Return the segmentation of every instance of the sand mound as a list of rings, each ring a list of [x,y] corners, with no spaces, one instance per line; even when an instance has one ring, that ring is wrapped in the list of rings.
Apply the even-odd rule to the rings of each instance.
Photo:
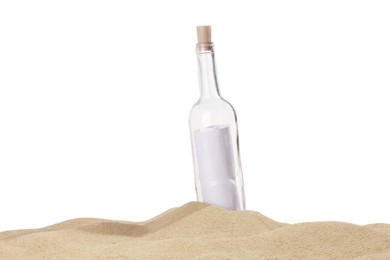
[[[354,259],[390,259],[390,225],[384,224],[375,224],[360,226],[337,222],[326,222],[304,223],[292,225],[276,222],[258,213],[249,211],[241,212],[229,211],[199,203],[189,203],[181,207],[170,210],[148,221],[138,223],[97,219],[76,219],[63,222],[40,229],[32,230],[9,231],[0,233],[0,259],[124,259],[271,259],[306,259],[311,258]]]

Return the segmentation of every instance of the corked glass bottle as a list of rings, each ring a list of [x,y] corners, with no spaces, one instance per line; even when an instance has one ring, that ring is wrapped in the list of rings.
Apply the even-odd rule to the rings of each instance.
[[[245,210],[245,202],[242,171],[240,159],[238,134],[236,116],[235,110],[226,100],[221,97],[218,86],[214,55],[214,46],[211,40],[211,26],[197,26],[198,38],[198,42],[196,46],[196,50],[198,61],[200,92],[200,97],[197,103],[192,107],[189,118],[196,189],[197,197],[198,201],[203,202],[225,208],[231,210]]]

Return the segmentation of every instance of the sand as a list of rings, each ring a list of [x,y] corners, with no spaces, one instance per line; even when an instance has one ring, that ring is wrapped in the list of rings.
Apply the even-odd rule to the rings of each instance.
[[[243,212],[229,211],[200,203],[192,202],[181,207],[170,210],[148,221],[135,223],[133,222],[98,219],[78,219],[70,220],[40,229],[28,230],[8,231],[0,233],[0,259],[390,259],[390,224],[374,224],[362,226],[338,222],[320,222],[293,224],[279,223],[256,212],[248,211]]]

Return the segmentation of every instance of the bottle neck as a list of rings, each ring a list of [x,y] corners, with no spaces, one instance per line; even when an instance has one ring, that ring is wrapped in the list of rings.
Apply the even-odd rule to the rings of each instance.
[[[198,62],[199,81],[200,91],[200,100],[211,99],[220,99],[221,97],[219,91],[216,70],[214,54],[214,47],[212,43],[211,44],[197,43],[196,50]]]

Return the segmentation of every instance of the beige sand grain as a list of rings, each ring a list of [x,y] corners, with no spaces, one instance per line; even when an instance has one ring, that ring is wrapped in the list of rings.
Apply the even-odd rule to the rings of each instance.
[[[74,219],[40,229],[30,230],[9,231],[0,233],[0,259],[390,259],[390,224],[375,224],[360,226],[338,222],[325,222],[303,223],[291,225],[274,221],[258,213],[249,211],[241,212],[229,211],[200,203],[191,202],[179,208],[170,210],[148,221],[139,223],[98,219]]]

